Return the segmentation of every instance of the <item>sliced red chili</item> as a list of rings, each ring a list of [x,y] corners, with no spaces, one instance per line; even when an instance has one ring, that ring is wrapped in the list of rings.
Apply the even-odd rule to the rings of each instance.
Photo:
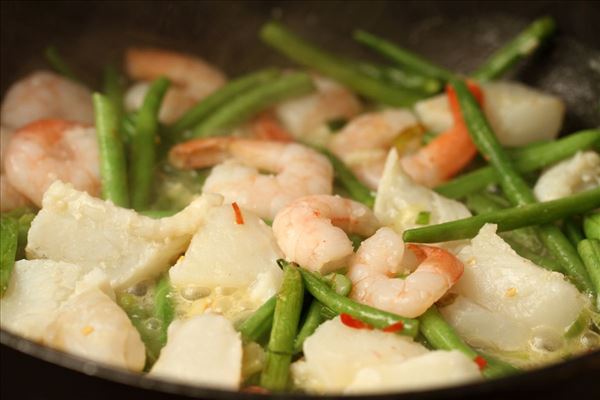
[[[384,332],[388,332],[393,333],[402,331],[404,329],[404,325],[402,321],[399,321],[399,322],[392,324],[383,329]]]
[[[237,203],[233,201],[232,205],[233,211],[234,209],[235,219],[237,224],[240,225],[244,224],[244,221],[242,213]]]
[[[249,386],[242,389],[243,392],[251,393],[266,394],[270,394],[270,392],[266,389],[262,387],[258,386]]]
[[[368,329],[370,330],[374,328],[370,325],[365,323],[355,318],[348,314],[343,313],[339,315],[342,323],[347,326],[356,329]]]
[[[479,369],[482,370],[487,366],[487,361],[481,356],[479,355],[474,358],[474,362],[478,365]]]

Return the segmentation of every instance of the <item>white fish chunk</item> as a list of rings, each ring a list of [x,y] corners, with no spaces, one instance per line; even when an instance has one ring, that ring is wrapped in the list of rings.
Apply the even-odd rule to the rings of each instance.
[[[565,111],[564,101],[557,97],[515,82],[500,81],[486,83],[482,85],[484,97],[484,112],[499,140],[505,146],[519,146],[542,140],[550,140],[556,138],[562,125]],[[419,118],[426,128],[435,132],[442,132],[452,127],[453,121],[446,95],[442,94],[419,102],[415,106],[415,110]]]
[[[464,297],[441,309],[442,314],[468,343],[493,350],[516,351],[527,351],[539,330],[553,331],[557,336],[562,336],[568,328],[578,317],[586,304],[586,299],[562,274],[546,270],[521,257],[496,234],[496,225],[486,224],[468,246],[462,249],[458,256],[465,266],[463,276],[451,291]]]
[[[469,383],[474,381],[481,380],[481,374],[477,365],[465,355],[457,350],[451,351],[432,351],[422,355],[408,359],[401,363],[379,365],[361,369],[344,392],[357,394],[372,393],[384,393],[414,390],[429,390],[437,388]]]
[[[124,311],[114,302],[114,295],[105,276],[99,280],[95,277],[88,276],[100,271],[96,270],[86,276],[83,282],[79,283],[75,292],[59,309],[55,319],[48,327],[44,335],[43,340],[46,345],[105,364],[134,371],[142,371],[145,361],[145,348],[139,334]]]
[[[402,234],[405,230],[419,226],[416,222],[417,217],[420,212],[430,212],[430,224],[437,224],[471,216],[470,212],[462,203],[444,197],[430,189],[415,183],[403,170],[396,151],[392,149],[388,155],[377,193],[374,209],[375,215],[383,225],[393,228],[397,233]]]
[[[539,201],[547,201],[554,200],[574,194],[600,186],[600,157],[597,152],[593,151],[577,152],[575,155],[552,166],[543,172],[538,179],[534,187],[534,194]]]
[[[256,299],[262,303],[275,294],[281,282],[282,273],[276,262],[283,254],[277,245],[271,228],[252,212],[242,209],[243,224],[237,224],[233,206],[229,204],[211,210],[202,229],[195,234],[185,255],[170,269],[169,274],[173,285],[180,288],[188,286],[242,288],[250,288]]]
[[[437,378],[429,375],[436,374],[449,377],[455,383],[462,376],[464,380],[480,378],[480,373],[474,362],[461,354],[441,355],[432,356],[426,348],[409,338],[377,330],[364,330],[347,327],[337,317],[322,324],[313,335],[306,340],[303,347],[305,358],[294,363],[291,368],[295,384],[312,392],[323,393],[340,393],[344,392],[357,393],[376,392],[382,390],[406,390],[425,385],[429,382],[438,382]],[[413,367],[419,370],[418,374],[409,374],[410,379],[403,379],[395,375],[395,371],[412,370]],[[415,364],[410,364],[405,368],[401,366],[414,360]],[[435,368],[428,368],[439,361],[440,365]],[[452,371],[441,371],[446,367],[455,369]],[[418,362],[422,357],[426,357],[423,361]],[[418,384],[422,379],[423,385]]]
[[[231,323],[224,317],[212,314],[205,314],[185,320],[176,320],[170,326],[168,332],[168,341],[149,374],[157,377],[171,379],[190,384],[225,389],[236,389],[240,386],[242,366],[242,343],[238,332],[236,332]]]
[[[48,259],[73,263],[88,271],[98,267],[107,275],[113,288],[118,289],[125,288],[141,280],[153,278],[168,268],[173,260],[185,250],[193,235],[201,225],[210,208],[221,204],[222,198],[217,195],[203,195],[177,214],[169,218],[154,219],[140,215],[134,211],[118,207],[111,202],[92,197],[85,192],[77,191],[71,185],[56,181],[46,192],[43,199],[43,207],[32,223],[28,238],[27,252],[28,258],[39,259]]]
[[[5,329],[34,341],[40,341],[49,326],[54,320],[61,305],[74,293],[77,283],[84,274],[84,270],[77,265],[49,260],[20,260],[15,263],[8,287],[4,295],[0,300],[0,325]]]

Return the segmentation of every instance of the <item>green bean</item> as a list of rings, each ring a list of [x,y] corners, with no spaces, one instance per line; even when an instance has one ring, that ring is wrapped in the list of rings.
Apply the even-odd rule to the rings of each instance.
[[[519,370],[507,363],[501,361],[489,356],[478,353],[465,343],[456,332],[443,318],[440,314],[435,305],[434,305],[419,318],[420,324],[420,331],[425,337],[431,346],[436,349],[445,350],[457,350],[461,352],[471,359],[475,359],[481,357],[486,360],[486,365],[482,370],[482,374],[487,378],[495,378],[510,375],[519,372]]]
[[[174,318],[175,314],[174,306],[171,297],[171,285],[168,276],[165,276],[159,280],[156,286],[154,296],[154,317],[160,321],[160,326],[158,339],[162,348],[167,342],[167,334],[168,328]]]
[[[140,210],[147,208],[149,203],[154,176],[154,172],[156,159],[156,141],[158,126],[158,115],[163,98],[170,84],[168,79],[161,77],[153,82],[149,89],[139,110],[135,119],[136,125],[130,148],[130,173],[131,205],[133,209]]]
[[[328,158],[332,165],[334,170],[335,178],[343,188],[347,190],[352,199],[364,204],[371,208],[374,207],[375,197],[372,191],[358,180],[354,174],[345,164],[345,163],[328,150],[324,148],[316,148]]]
[[[444,81],[448,81],[454,78],[454,73],[429,61],[422,57],[387,40],[362,30],[359,30],[354,32],[354,39],[402,66],[416,73],[432,78]]]
[[[421,94],[412,90],[402,90],[379,81],[370,77],[331,54],[300,38],[279,23],[271,22],[263,26],[260,33],[262,40],[296,62],[317,70],[324,74],[329,76],[368,98],[393,106],[410,106],[421,98]]]
[[[170,126],[166,128],[167,134],[175,136],[175,141],[181,140],[183,132],[197,125],[220,107],[227,104],[238,96],[250,89],[259,86],[276,78],[281,74],[277,69],[266,69],[239,77],[229,82],[225,85],[199,102],[175,122]]]
[[[577,152],[594,146],[600,143],[600,129],[591,129],[574,133],[562,139],[555,141],[517,150],[512,153],[513,164],[518,171],[522,173],[534,171],[547,166],[571,156]],[[488,166],[460,176],[435,188],[437,192],[447,197],[458,199],[468,194],[482,190],[489,185],[499,182],[498,175],[492,166]]]
[[[244,121],[259,112],[287,98],[298,96],[308,93],[315,89],[310,76],[305,73],[291,73],[264,84],[252,88],[231,99],[229,103],[217,109],[209,116],[196,125],[192,133],[192,138],[205,137],[219,135],[224,130]]]
[[[548,270],[562,272],[563,270],[562,265],[553,258],[547,256],[543,254],[533,251],[529,248],[520,242],[515,240],[509,236],[510,237],[502,237],[511,247],[514,251],[522,257],[527,259],[531,261],[535,264]]]
[[[115,204],[122,207],[128,207],[129,203],[129,198],[127,186],[127,173],[124,149],[123,145],[119,132],[114,107],[107,97],[96,92],[93,96],[93,100],[96,117],[96,128],[98,137],[100,158],[100,167],[103,198],[111,201]]]
[[[397,85],[402,88],[416,90],[430,95],[438,93],[442,89],[442,85],[439,80],[427,77],[395,67],[377,65],[364,62],[358,62],[354,65],[358,70],[371,77],[393,85]]]
[[[113,64],[105,66],[104,73],[103,90],[105,95],[106,95],[113,105],[117,120],[120,127],[124,112],[124,98],[123,77]]]
[[[294,350],[294,344],[302,306],[304,289],[301,276],[296,266],[287,263],[283,265],[284,274],[283,281],[277,297],[271,332],[266,359],[265,367],[261,375],[261,386],[271,391],[284,391],[288,385],[289,367]]]
[[[57,48],[53,46],[50,46],[45,49],[45,56],[50,65],[55,71],[69,79],[75,82],[79,83],[83,82],[74,71],[63,58],[60,54]]]
[[[27,244],[28,232],[32,222],[36,215],[36,211],[28,207],[22,207],[20,208],[14,209],[9,212],[2,213],[1,217],[14,219],[18,224],[18,236],[15,260],[25,259],[25,248]]]
[[[272,325],[276,302],[276,296],[273,296],[254,312],[254,314],[244,321],[237,329],[240,333],[244,341],[247,342],[257,341],[265,335],[270,329]]]
[[[295,339],[294,346],[294,354],[301,353],[303,349],[303,345],[304,341],[314,333],[318,327],[323,321],[321,314],[323,306],[317,300],[313,299],[310,305],[307,313],[301,328],[298,333]]]
[[[474,237],[485,223],[493,223],[498,225],[498,233],[528,226],[552,222],[568,216],[583,213],[600,206],[600,187],[556,200],[546,202],[536,203],[489,212],[471,217],[440,224],[410,229],[404,232],[404,240],[409,242],[430,243],[470,238]]]
[[[565,219],[563,225],[563,229],[567,237],[574,246],[577,246],[580,241],[584,239],[583,230],[582,232],[580,220],[579,222],[573,217]]]
[[[323,320],[329,320],[334,318],[339,315],[339,313],[334,311],[328,307],[324,306],[321,303],[321,312],[320,314]]]
[[[406,318],[356,302],[343,296],[338,294],[313,273],[300,267],[299,269],[307,289],[320,303],[338,313],[345,313],[370,325],[378,329],[384,329],[400,322],[403,324],[403,329],[397,333],[409,336],[415,337],[418,331],[418,322],[413,319]]]
[[[19,224],[15,218],[7,217],[1,217],[0,222],[0,297],[3,296],[8,287],[14,266],[18,246],[19,228]]]
[[[470,135],[479,151],[490,163],[498,173],[499,181],[505,195],[514,206],[529,205],[536,202],[532,191],[516,170],[508,156],[504,151],[490,127],[477,102],[463,81],[453,81],[452,85],[456,91],[462,115],[466,123]],[[580,289],[588,291],[593,290],[588,274],[576,250],[556,225],[549,224],[538,227],[538,234],[555,259],[559,260],[565,272],[569,277]],[[541,221],[545,216],[540,216]],[[588,190],[588,194],[594,192]],[[600,200],[600,196],[596,195]]]
[[[536,20],[509,42],[498,50],[482,65],[472,74],[473,78],[483,81],[495,79],[501,76],[512,66],[521,59],[533,53],[545,39],[552,35],[555,30],[555,21],[550,17],[543,17]]]
[[[579,253],[582,259],[590,277],[596,293],[597,294],[596,301],[596,306],[600,309],[600,240],[594,239],[585,239],[580,241],[577,247]]]
[[[600,240],[600,212],[596,212],[589,215],[584,218],[583,225],[584,231],[587,238],[592,239],[596,239]]]

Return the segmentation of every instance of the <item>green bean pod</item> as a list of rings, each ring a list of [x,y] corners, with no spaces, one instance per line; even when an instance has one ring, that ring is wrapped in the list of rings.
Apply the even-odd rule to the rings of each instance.
[[[103,90],[105,95],[106,95],[113,105],[117,120],[120,126],[124,113],[124,97],[123,78],[115,66],[111,64],[106,66],[104,70],[103,83]]]
[[[415,337],[418,331],[418,320],[407,318],[385,311],[374,308],[354,301],[337,293],[332,289],[320,278],[313,273],[300,267],[299,269],[307,289],[311,294],[315,298],[325,306],[340,314],[345,313],[378,329],[384,329],[400,322],[403,324],[403,328],[397,333],[408,336]]]
[[[82,84],[82,80],[68,63],[64,59],[60,54],[57,48],[53,46],[50,46],[45,49],[45,56],[50,65],[56,72],[73,81]]]
[[[454,73],[429,61],[422,57],[387,40],[362,30],[359,30],[354,32],[354,39],[360,43],[383,55],[396,63],[416,73],[432,78],[441,80],[445,82],[454,78]]]
[[[416,90],[428,95],[432,95],[441,91],[442,85],[439,80],[423,76],[419,74],[393,66],[384,66],[372,64],[364,62],[357,62],[355,65],[358,70],[373,78],[393,85],[397,85],[403,89]]]
[[[531,54],[549,37],[555,32],[555,21],[550,17],[543,17],[536,20],[529,25],[513,39],[494,53],[488,60],[472,73],[472,77],[479,80],[484,81],[495,79],[501,76],[512,66],[521,59]]]
[[[224,130],[244,121],[259,112],[285,99],[309,93],[315,89],[310,76],[305,73],[291,73],[289,74],[250,89],[233,98],[229,103],[215,110],[211,115],[204,119],[193,129],[192,136],[195,138],[213,136],[222,134]]]
[[[0,297],[3,296],[9,284],[12,273],[14,267],[18,244],[19,230],[19,224],[15,218],[7,217],[1,217],[0,222]]]
[[[486,361],[486,365],[482,369],[482,374],[487,378],[496,378],[514,374],[520,371],[518,369],[509,364],[486,355],[479,354],[464,342],[457,333],[443,318],[435,305],[434,305],[419,318],[420,324],[420,331],[433,348],[441,350],[458,350],[475,361],[477,357],[481,357]]]
[[[166,128],[167,135],[175,136],[175,141],[181,140],[183,132],[194,127],[219,108],[227,104],[238,96],[250,89],[254,88],[271,81],[279,76],[280,72],[275,69],[265,69],[239,77],[229,82],[219,89],[197,103],[170,126]]]
[[[272,325],[276,302],[276,296],[273,296],[268,300],[237,328],[245,342],[257,341],[265,335],[270,329]]]
[[[585,239],[580,241],[577,247],[579,253],[585,265],[597,295],[596,300],[596,305],[600,310],[600,240],[596,239]]]
[[[100,157],[100,166],[102,189],[102,195],[104,199],[112,201],[116,205],[122,207],[129,207],[129,199],[127,179],[127,171],[123,144],[120,136],[118,123],[113,105],[107,97],[98,93],[94,93],[93,98]]]
[[[159,124],[158,120],[158,116],[162,101],[170,84],[168,79],[161,77],[152,83],[137,114],[135,121],[135,129],[134,134],[131,139],[130,154],[130,174],[131,202],[132,207],[137,210],[141,210],[147,208],[149,204],[156,160],[156,147],[157,133]]]
[[[600,212],[595,212],[585,217],[583,223],[583,227],[586,237],[590,239],[595,239],[600,240]]]
[[[162,346],[166,345],[168,328],[175,316],[175,310],[171,296],[171,285],[168,276],[165,276],[159,280],[156,286],[154,296],[154,317],[160,321],[160,331],[158,339]]]
[[[294,350],[294,343],[301,312],[304,292],[302,280],[298,268],[290,264],[285,263],[283,267],[284,271],[283,281],[277,297],[265,367],[261,375],[261,386],[271,391],[283,391],[287,388],[289,373],[289,367]]]
[[[294,354],[301,353],[303,349],[303,345],[304,341],[314,333],[318,327],[323,321],[321,314],[323,307],[317,300],[313,299],[310,305],[303,323],[301,328],[298,333],[295,339],[294,346]]]
[[[340,82],[364,96],[388,105],[397,106],[410,106],[422,97],[421,93],[411,90],[402,90],[397,87],[392,87],[359,71],[353,66],[341,60],[337,57],[300,38],[279,23],[271,22],[262,27],[260,34],[262,40],[296,62],[315,69],[324,74]]]

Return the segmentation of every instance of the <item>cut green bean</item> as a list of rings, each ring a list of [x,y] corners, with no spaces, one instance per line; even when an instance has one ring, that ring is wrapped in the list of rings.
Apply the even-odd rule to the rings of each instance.
[[[260,33],[262,40],[296,62],[315,69],[324,74],[338,81],[366,97],[382,103],[394,106],[411,106],[423,96],[414,90],[402,90],[384,83],[365,74],[331,54],[300,38],[279,23],[271,22],[263,26]]]
[[[245,342],[257,341],[264,336],[270,329],[272,325],[276,302],[276,296],[273,296],[268,300],[237,328]]]
[[[53,46],[50,46],[45,49],[45,56],[51,67],[58,73],[75,82],[79,83],[83,82],[69,65],[60,54],[57,48]]]
[[[584,232],[586,237],[590,239],[595,239],[600,240],[600,212],[595,212],[585,217],[583,223]]]
[[[472,77],[482,81],[486,81],[498,78],[501,76],[517,62],[523,58],[533,53],[546,39],[552,35],[555,30],[555,21],[550,17],[543,17],[536,20],[509,42],[498,50],[482,65],[477,70],[473,72]]]
[[[583,261],[595,290],[596,294],[596,305],[600,310],[600,240],[594,239],[585,239],[580,241],[577,247],[580,255]]]
[[[514,166],[519,172],[524,173],[537,170],[567,158],[579,151],[587,149],[600,144],[600,129],[591,129],[574,133],[559,140],[547,143],[537,145],[534,147],[521,149],[517,150],[512,153],[512,158]],[[499,176],[491,165],[460,176],[435,188],[437,192],[447,197],[456,199],[461,198],[470,193],[478,192],[499,181]]]
[[[468,88],[465,82],[457,80],[451,83],[456,92],[462,115],[466,123],[470,136],[481,154],[486,158],[495,169],[499,177],[499,182],[505,195],[513,206],[531,205],[536,202],[533,192],[518,173],[509,157],[503,149],[488,123],[479,105]],[[555,259],[559,261],[563,267],[564,271],[575,285],[581,290],[592,292],[593,288],[590,279],[576,249],[564,235],[556,225],[548,224],[538,227],[538,234]],[[587,194],[595,192],[589,190]],[[540,216],[540,221],[545,216]],[[596,195],[600,200],[600,196]]]
[[[159,280],[156,286],[154,296],[154,317],[160,321],[159,337],[158,338],[160,344],[164,347],[167,342],[167,334],[168,328],[175,316],[175,311],[172,299],[171,298],[171,286],[168,276],[165,276]]]
[[[371,208],[374,206],[375,197],[372,191],[356,178],[355,174],[345,165],[346,164],[325,148],[317,148],[317,150],[324,154],[328,158],[332,165],[334,170],[335,178],[339,183],[349,194],[352,199],[364,204]]]
[[[415,337],[418,331],[418,321],[413,319],[402,317],[392,313],[374,308],[354,301],[348,298],[338,294],[332,289],[320,278],[313,273],[307,270],[300,268],[299,269],[307,289],[311,294],[315,298],[325,306],[340,314],[345,313],[378,329],[384,329],[399,322],[403,323],[403,329],[397,332],[400,334]]]
[[[303,345],[304,341],[314,333],[318,327],[323,321],[321,314],[323,308],[320,302],[314,299],[313,299],[310,305],[303,323],[302,326],[297,335],[294,344],[294,354],[301,353],[303,349]]]
[[[114,107],[107,97],[98,93],[94,93],[93,98],[100,157],[100,168],[102,187],[102,195],[104,199],[112,201],[116,205],[123,207],[129,207],[129,199],[127,181],[127,173],[124,148],[120,135]]]
[[[416,90],[424,93],[430,95],[438,93],[442,89],[442,85],[439,80],[427,77],[395,67],[377,65],[364,62],[358,62],[354,65],[358,70],[371,77],[392,85],[396,85],[405,89]]]
[[[294,344],[301,312],[304,292],[302,278],[297,268],[291,264],[283,263],[284,276],[282,284],[277,296],[273,321],[266,359],[265,367],[261,375],[261,386],[272,391],[283,391],[287,388],[289,373],[289,367],[294,350]]]
[[[484,224],[491,223],[498,225],[498,233],[524,227],[547,223],[559,220],[568,216],[587,212],[600,206],[600,187],[567,197],[547,202],[536,203],[489,212],[471,217],[435,225],[431,225],[407,230],[403,236],[405,241],[421,243],[433,243],[453,240],[473,238]]]
[[[242,76],[231,81],[210,95],[203,99],[190,109],[172,125],[166,128],[166,134],[175,136],[174,141],[178,141],[182,139],[183,132],[194,127],[220,107],[227,104],[238,96],[250,89],[261,85],[273,80],[279,76],[280,72],[275,69],[266,69]]]
[[[336,273],[331,273],[324,276],[323,279],[336,293],[343,296],[347,296],[352,289],[352,283],[350,279],[346,276],[342,274]]]
[[[124,112],[124,88],[123,77],[119,72],[115,66],[111,64],[106,66],[104,70],[103,90],[105,95],[106,95],[113,105],[117,120],[120,127]]]
[[[130,178],[129,183],[131,190],[131,206],[136,210],[142,210],[148,207],[149,204],[156,160],[156,144],[158,125],[158,115],[162,102],[170,83],[168,79],[161,77],[153,82],[149,89],[139,110],[135,119],[136,125],[130,148]]]
[[[454,78],[454,73],[429,61],[422,57],[387,40],[362,30],[359,30],[354,32],[354,39],[360,43],[370,48],[376,52],[388,58],[398,64],[416,73],[432,78],[444,81],[448,81]]]
[[[209,116],[203,120],[193,129],[192,136],[193,138],[213,136],[222,134],[224,130],[244,121],[261,111],[285,99],[302,95],[310,92],[315,89],[311,79],[309,75],[305,73],[291,73],[274,80],[255,87],[241,93],[233,98],[225,105],[217,109]]]
[[[19,226],[18,222],[15,218],[7,217],[1,217],[0,222],[0,297],[3,296],[8,287],[14,266],[17,251],[19,234]]]
[[[486,363],[482,370],[482,374],[487,378],[497,378],[513,374],[519,372],[518,369],[509,364],[489,356],[478,353],[465,343],[456,332],[443,318],[435,306],[433,306],[419,318],[420,324],[420,331],[433,348],[443,350],[457,350],[474,360],[478,357],[485,359]]]

